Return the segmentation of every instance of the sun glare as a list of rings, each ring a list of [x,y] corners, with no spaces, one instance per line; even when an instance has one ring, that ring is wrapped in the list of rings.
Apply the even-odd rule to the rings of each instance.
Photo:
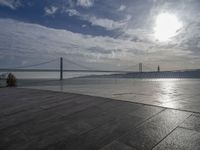
[[[177,35],[178,31],[182,26],[182,24],[175,15],[167,13],[162,13],[158,15],[156,20],[154,30],[155,38],[158,40],[162,42],[168,41],[173,37]]]

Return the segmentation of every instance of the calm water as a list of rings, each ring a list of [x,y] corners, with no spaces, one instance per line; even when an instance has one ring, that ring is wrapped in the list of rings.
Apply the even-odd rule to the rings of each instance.
[[[60,75],[59,72],[13,72],[13,73],[17,78],[18,79],[59,79]],[[63,72],[63,76],[65,79],[70,78],[85,76],[92,75],[103,75],[110,74],[112,73],[104,72]],[[5,72],[0,72],[0,74],[7,73]]]

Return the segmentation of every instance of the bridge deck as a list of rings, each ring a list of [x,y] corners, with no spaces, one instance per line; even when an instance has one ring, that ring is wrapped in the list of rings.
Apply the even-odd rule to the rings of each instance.
[[[95,97],[83,95],[39,90],[10,88],[2,88],[0,91],[0,150],[25,150],[23,149],[34,150],[38,149],[40,150],[48,149],[53,150],[61,149],[74,150],[123,150],[169,149],[200,149],[200,114],[151,106],[129,102],[120,101],[104,98]]]

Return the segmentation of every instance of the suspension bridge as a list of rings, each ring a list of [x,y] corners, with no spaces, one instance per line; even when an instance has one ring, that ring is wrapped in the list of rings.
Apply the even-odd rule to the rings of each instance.
[[[200,69],[183,70],[165,71],[160,72],[160,68],[159,66],[159,70],[157,70],[141,63],[132,65],[125,68],[121,68],[118,70],[106,70],[98,69],[83,65],[71,60],[66,58],[60,57],[61,58],[56,58],[38,63],[34,64],[17,66],[9,68],[0,68],[1,73],[2,72],[60,72],[60,80],[64,79],[63,78],[63,72],[88,72],[111,73],[116,74],[115,77],[120,76],[120,78],[123,73],[123,77],[134,78],[200,78]],[[57,65],[56,69],[38,68],[36,67],[39,67],[44,66],[48,64],[55,63],[56,61]],[[78,67],[78,69],[65,69],[64,65],[65,66],[70,65],[68,64]]]
[[[39,63],[27,65],[16,66],[7,68],[0,68],[0,71],[3,72],[60,72],[60,78],[62,81],[63,77],[63,72],[97,72],[102,73],[100,72],[111,73],[124,73],[129,72],[134,69],[132,68],[136,68],[139,66],[137,65],[133,65],[122,69],[116,70],[105,70],[93,68],[82,64],[80,64],[76,62],[66,58],[60,57],[61,58],[50,59],[52,60],[44,61]],[[58,63],[56,69],[49,69],[42,67],[44,68],[37,68],[45,65],[54,63],[56,62]],[[69,66],[70,65],[74,66],[77,68],[78,66],[78,69],[65,69],[64,65],[65,66]]]
[[[59,58],[58,58],[43,62],[30,65],[26,65],[18,66],[7,68],[0,68],[0,71],[60,71],[62,69],[63,71],[70,72],[72,71],[77,72],[75,71],[80,72],[127,72],[126,70],[131,68],[129,67],[122,70],[104,70],[96,69],[80,64],[68,59],[61,57]],[[36,67],[41,66],[52,63],[53,62],[57,62],[60,61],[60,67],[57,67],[57,69],[49,69],[41,68],[43,69],[39,68],[41,69],[33,68]],[[64,65],[67,64],[75,65],[73,66],[79,67],[79,69],[64,69]],[[60,68],[61,67],[63,68]]]

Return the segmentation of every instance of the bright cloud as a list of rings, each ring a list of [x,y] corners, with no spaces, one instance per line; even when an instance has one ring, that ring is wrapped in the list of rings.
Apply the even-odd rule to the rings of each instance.
[[[91,25],[95,26],[99,26],[105,28],[107,30],[113,30],[123,28],[126,26],[127,22],[130,18],[129,17],[124,20],[119,21],[115,21],[111,19],[104,18],[100,18],[92,15],[85,15],[78,12],[77,10],[73,9],[66,9],[65,13],[66,12],[67,12],[69,16],[77,16],[82,20],[83,20],[87,21],[91,23]]]
[[[21,7],[21,1],[19,0],[0,0],[0,5],[8,7],[14,10],[15,9],[19,7],[20,5]]]
[[[78,6],[87,7],[92,7],[94,4],[94,0],[77,0],[77,4]]]
[[[120,5],[119,9],[117,10],[119,11],[123,11],[127,8],[126,7],[125,5]]]
[[[49,7],[45,7],[44,9],[45,13],[45,15],[52,15],[56,13],[58,9],[57,7],[53,6]]]
[[[66,9],[65,12],[67,12],[69,16],[81,16],[81,15],[77,10],[73,9]]]
[[[123,21],[119,22],[109,19],[105,18],[98,18],[94,16],[89,16],[85,18],[93,25],[98,26],[100,26],[106,28],[108,30],[113,30],[123,28],[126,24],[127,23]]]
[[[0,21],[0,54],[4,55],[7,54],[15,56],[33,56],[37,55],[41,57],[51,57],[63,55],[79,61],[88,62],[105,62],[112,65],[118,64],[118,62],[122,65],[136,64],[139,62],[147,63],[153,65],[167,66],[171,69],[176,66],[184,68],[199,68],[200,63],[199,59],[200,53],[200,30],[199,26],[200,22],[199,18],[200,16],[199,10],[200,0],[162,0],[126,1],[114,0],[103,1],[101,0],[59,0],[53,1],[7,0],[0,0],[1,8],[5,6],[1,11],[3,15]],[[161,19],[161,23],[156,24],[157,16],[164,13],[168,13],[176,16],[181,23],[181,29],[176,22],[169,26],[168,19]],[[170,36],[170,40],[162,42],[157,39],[162,39]],[[0,63],[5,64],[1,60],[7,58],[0,55]],[[174,31],[169,35],[169,27]],[[3,19],[5,16],[12,19]],[[21,21],[12,20],[16,18]],[[22,9],[16,9],[21,6]],[[33,12],[37,10],[37,14]],[[159,34],[155,34],[156,30]],[[36,24],[31,24],[32,21]]]
[[[21,55],[25,57],[30,56],[35,57],[39,56],[48,57],[57,57],[61,56],[75,60],[77,63],[81,63],[81,61],[87,63],[93,62],[100,63],[106,63],[105,67],[111,65],[115,67],[118,61],[124,66],[132,64],[136,64],[143,59],[144,64],[148,59],[148,64],[153,64],[158,63],[163,66],[167,64],[164,60],[169,61],[168,66],[171,62],[173,65],[175,59],[180,62],[184,59],[193,57],[190,52],[176,47],[172,48],[159,46],[149,43],[145,43],[140,41],[136,41],[119,39],[115,39],[110,37],[104,36],[93,36],[85,35],[78,33],[74,33],[66,30],[62,30],[54,29],[34,24],[25,23],[13,20],[7,19],[0,19],[0,39],[1,47],[0,45],[1,54],[5,55],[8,54]],[[95,66],[95,63],[92,64]]]

